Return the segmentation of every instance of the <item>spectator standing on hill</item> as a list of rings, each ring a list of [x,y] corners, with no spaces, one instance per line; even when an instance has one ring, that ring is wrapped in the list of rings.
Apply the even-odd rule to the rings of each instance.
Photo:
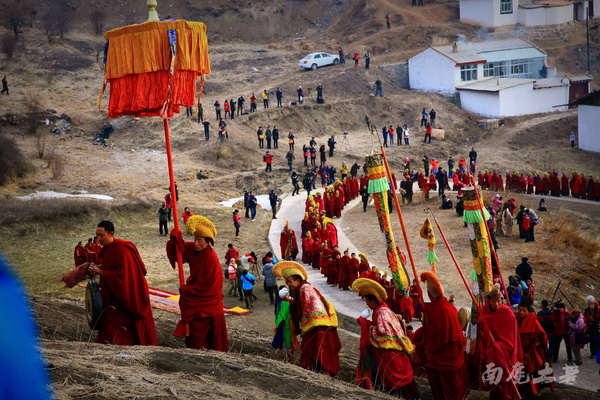
[[[252,95],[250,97],[250,112],[255,112],[256,110],[256,102],[257,98],[253,92]]]
[[[272,172],[272,165],[273,155],[271,154],[267,151],[264,157],[264,160],[266,164],[266,168],[265,172]]]
[[[394,147],[394,139],[395,131],[392,125],[390,125],[388,129],[389,139],[389,143],[390,147]]]
[[[455,163],[452,157],[453,156],[450,156],[447,162],[448,166],[448,176],[449,178],[453,178],[453,172]]]
[[[163,233],[163,228],[164,230],[164,235],[167,236],[169,232],[168,231],[167,223],[168,219],[168,215],[169,213],[166,208],[165,203],[162,203],[161,207],[158,211],[159,217],[159,233],[162,237]]]
[[[570,134],[570,139],[569,139],[571,144],[571,148],[574,148],[575,141],[576,139],[575,135],[573,131],[571,131]]]
[[[237,100],[237,113],[238,117],[239,115],[244,113],[244,106],[245,100],[243,96],[241,94],[240,96]]]
[[[268,126],[265,132],[265,136],[267,145],[267,149],[271,149],[271,146],[272,132],[270,128],[270,126]]]
[[[339,47],[338,52],[339,56],[339,60],[340,64],[345,64],[345,60],[343,48],[341,47]]]
[[[264,134],[261,126],[260,125],[257,131],[257,136],[260,150],[264,148]]]
[[[298,103],[301,104],[303,103],[303,91],[302,86],[299,86],[297,90],[298,99]]]
[[[250,209],[251,219],[253,221],[255,220],[256,212],[257,200],[253,193],[253,191],[250,191],[248,198],[248,204]]]
[[[198,118],[197,122],[200,123],[204,121],[203,112],[203,108],[201,102],[198,106],[197,111]]]
[[[245,191],[244,189],[244,200],[245,214],[245,218],[250,218],[249,216],[249,212],[250,208],[248,198],[249,200],[249,194],[246,189]]]
[[[433,129],[434,127],[435,129],[436,114],[435,109],[434,111],[433,107],[429,113],[430,123]]]
[[[282,95],[283,91],[278,87],[276,91],[277,104],[277,108],[282,108]]]
[[[375,83],[376,88],[375,92],[375,96],[376,98],[379,93],[380,98],[381,97],[383,97],[382,92],[382,81],[381,83],[380,79],[377,79]]]
[[[323,94],[323,87],[321,83],[320,82],[316,88],[317,96],[317,103],[323,103],[322,92]]]
[[[357,49],[356,48],[353,54],[353,59],[355,63],[354,66],[357,67],[359,62],[360,57],[359,53]]]
[[[230,105],[230,115],[231,119],[234,119],[236,107],[236,104],[233,99],[230,99],[229,103]]]
[[[210,134],[209,133],[209,129],[210,123],[207,118],[205,118],[203,124],[204,128],[205,140],[207,140],[208,142]]]
[[[422,127],[427,125],[428,119],[428,113],[426,109],[427,108],[423,108],[422,113],[421,111],[422,116],[421,121],[421,125]]]
[[[277,219],[276,215],[277,213],[277,209],[278,197],[274,191],[272,189],[269,195],[269,199],[272,210],[272,217],[273,219]]]
[[[263,104],[264,109],[268,109],[269,108],[269,104],[268,97],[269,99],[269,94],[266,89],[265,89],[262,94]]]
[[[431,138],[432,128],[430,124],[428,123],[426,124],[424,142],[422,143],[426,143],[428,141],[429,145],[431,142]]]
[[[263,265],[262,274],[265,278],[265,286],[270,298],[270,304],[273,306],[277,290],[277,279],[273,273],[273,269],[274,265],[273,265],[271,257],[266,257],[266,263]]]
[[[368,51],[366,51],[364,55],[365,61],[365,68],[368,69],[369,69],[370,63],[370,52]]]
[[[9,89],[7,83],[8,82],[6,76],[7,75],[5,75],[2,80],[2,86],[3,88],[0,94],[6,92],[7,95],[9,95]]]
[[[288,135],[288,139],[289,147],[290,151],[294,152],[294,146],[295,142],[294,139],[294,135],[292,131],[290,131]]]
[[[405,145],[409,146],[409,129],[407,126],[407,124],[405,124],[402,129],[403,134],[404,138]]]
[[[470,164],[475,163],[476,163],[477,156],[477,152],[473,149],[475,148],[473,146],[471,150],[469,153]]]
[[[337,142],[335,140],[335,135],[332,135],[328,140],[327,144],[329,148],[329,157],[333,157],[333,156],[335,145]]]
[[[385,18],[386,24],[388,30],[391,29],[391,18],[389,14],[386,14]]]
[[[232,216],[233,222],[233,224],[236,231],[235,232],[235,236],[236,240],[239,240],[239,230],[241,226],[241,219],[239,215],[239,211],[237,209],[235,210],[234,211]]]
[[[316,150],[314,146],[311,146],[309,150],[310,154],[311,166],[316,166]]]
[[[274,126],[272,131],[273,147],[274,149],[278,149],[279,131],[277,127],[278,126]]]
[[[388,147],[387,141],[388,139],[388,130],[386,126],[383,126],[382,130],[383,144],[384,147]]]
[[[219,101],[217,99],[214,104],[216,115],[217,122],[221,120],[221,105]]]
[[[168,221],[171,221],[172,202],[171,199],[171,194],[170,192],[165,195],[165,202],[168,213]]]
[[[424,174],[425,176],[429,176],[429,159],[427,155],[425,154],[422,159],[423,163],[423,168],[425,173]]]
[[[230,105],[228,101],[226,99],[223,104],[224,114],[224,118],[226,119],[228,115],[229,114],[231,118],[230,111]]]
[[[300,189],[298,180],[299,176],[294,170],[291,174],[291,178],[293,187],[294,189],[292,193],[292,196],[296,195],[294,194],[299,194],[299,189]]]
[[[320,167],[326,164],[326,154],[325,145],[321,145],[320,149],[319,147],[320,157]]]
[[[182,218],[184,222],[184,224],[186,224],[188,220],[193,214],[189,208],[190,207],[186,207],[185,206],[184,211],[182,215]]]

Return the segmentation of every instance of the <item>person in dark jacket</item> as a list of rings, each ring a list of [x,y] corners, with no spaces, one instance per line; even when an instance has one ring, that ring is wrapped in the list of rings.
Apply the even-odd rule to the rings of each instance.
[[[522,278],[523,281],[526,281],[532,277],[532,268],[530,264],[528,264],[528,257],[522,257],[522,263],[517,266],[515,270],[515,272],[518,276]]]

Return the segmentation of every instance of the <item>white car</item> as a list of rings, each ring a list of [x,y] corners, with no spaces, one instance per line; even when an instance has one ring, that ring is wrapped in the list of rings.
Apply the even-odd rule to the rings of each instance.
[[[332,55],[328,53],[320,52],[316,52],[308,55],[299,61],[299,67],[306,69],[310,69],[315,70],[319,67],[330,65],[335,65],[339,64],[339,57]]]

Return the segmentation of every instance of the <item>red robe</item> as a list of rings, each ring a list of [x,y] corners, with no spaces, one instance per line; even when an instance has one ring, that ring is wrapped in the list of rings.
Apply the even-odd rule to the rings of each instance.
[[[81,264],[85,263],[87,260],[87,256],[85,248],[82,246],[76,246],[74,250],[74,259],[75,267],[79,266]]]
[[[410,324],[414,315],[414,311],[413,302],[411,298],[410,297],[402,296],[400,300],[400,309],[403,320],[408,324]]]
[[[587,191],[586,189],[587,195],[587,199],[590,200],[594,200],[595,196],[594,194],[595,190],[595,183],[593,179],[588,179],[587,182]]]
[[[424,331],[424,337],[423,344],[425,349],[427,374],[434,399],[463,399],[469,391],[468,384],[468,374],[464,355],[465,341],[455,308],[448,301],[444,296],[425,304],[426,322],[423,327]]]
[[[528,194],[532,194],[534,191],[534,180],[531,176],[527,178],[527,192]]]
[[[501,175],[499,175],[498,178],[497,190],[500,191],[504,191],[504,184],[503,179]]]
[[[411,285],[409,289],[409,294],[413,302],[414,313],[413,317],[420,320],[421,318],[422,312],[420,298],[417,286],[415,285]]]
[[[545,175],[542,179],[542,193],[543,195],[547,195],[549,193],[550,187],[550,181],[548,177],[546,176]]]
[[[567,176],[563,173],[562,177],[561,178],[561,196],[569,196],[569,180]]]
[[[331,251],[327,248],[321,248],[320,255],[320,262],[321,274],[326,275],[329,273],[329,262],[328,258],[331,254]]]
[[[485,180],[483,174],[480,172],[477,176],[478,181],[478,185],[483,189],[485,186]]]
[[[86,252],[86,261],[90,263],[98,264],[97,259],[97,255],[95,250],[95,246],[93,242],[92,242],[85,244],[84,248]]]
[[[353,283],[357,278],[358,280],[359,273],[359,271],[358,273],[360,263],[359,259],[355,258],[351,258],[349,262],[348,263],[349,283],[349,287],[351,287]]]
[[[312,256],[311,251],[313,243],[314,242],[312,238],[306,238],[306,236],[303,240],[302,247],[303,252],[302,255],[302,262],[310,264],[312,261]]]
[[[190,268],[190,274],[184,286],[180,288],[180,298],[179,303],[181,310],[181,319],[176,328],[174,335],[180,337],[184,337],[187,348],[208,349],[227,352],[229,346],[222,299],[223,277],[218,256],[211,246],[200,252],[195,249],[194,242],[187,242],[183,244],[182,259],[183,263],[188,263]],[[167,244],[167,255],[172,266],[175,267],[176,255],[176,241],[173,237]],[[189,335],[185,337],[186,327],[189,328]],[[179,236],[180,247],[183,241]]]
[[[587,180],[583,174],[580,178],[580,182],[579,197],[583,199],[587,198],[586,197],[587,184]]]
[[[301,222],[301,237],[304,238],[306,234],[306,232],[311,232],[312,230],[311,228],[309,231],[309,218],[304,218]]]
[[[339,269],[341,259],[334,258],[336,254],[332,253],[333,257],[332,261],[329,265],[329,269],[330,273],[328,275],[327,280],[327,284],[333,285],[337,285],[338,281]]]
[[[540,376],[538,372],[544,369],[546,363],[551,366],[550,360],[547,355],[548,339],[544,330],[538,321],[535,313],[530,312],[526,317],[519,321],[519,327],[521,344],[523,352],[525,372],[529,375],[530,379],[528,383],[519,385],[519,392],[523,398],[531,398],[538,394],[543,384],[537,384],[533,382],[533,379]],[[554,382],[550,382],[545,386],[550,386],[553,392],[555,386]]]
[[[338,277],[338,287],[343,288],[349,287],[350,277],[349,271],[349,267],[350,257],[345,254],[340,260],[339,266]]]
[[[312,245],[310,250],[311,256],[312,254],[311,263],[313,268],[316,269],[320,269],[320,256],[321,246],[320,241],[316,240],[315,240]]]
[[[329,225],[328,223],[326,229],[327,233],[328,247],[331,248],[338,245],[339,243],[337,233],[337,229],[334,225],[330,223]]]
[[[523,363],[523,357],[518,327],[515,316],[511,308],[505,305],[501,305],[497,311],[492,311],[487,300],[484,306],[482,313],[484,318],[479,318],[479,324],[484,324],[488,326],[492,335],[495,340],[493,344],[487,343],[484,348],[485,358],[484,364],[494,363],[494,367],[501,367],[506,369],[502,376],[503,378],[500,383],[491,387],[490,391],[495,393],[498,398],[516,398],[513,386],[510,382],[506,382],[506,374],[513,370],[513,368],[518,362]],[[483,333],[488,331],[482,326]]]
[[[571,178],[570,185],[571,191],[571,195],[575,197],[579,197],[580,189],[580,178],[577,174]]]
[[[597,180],[595,184],[594,195],[596,201],[600,200],[600,181]]]
[[[334,197],[334,201],[333,216],[336,217],[340,218],[341,216],[341,212],[343,208],[344,204],[344,200],[343,195],[340,194]]]
[[[157,336],[149,296],[149,291],[145,276],[147,272],[145,266],[137,249],[133,243],[120,239],[114,239],[112,243],[102,249],[102,266],[103,274],[100,280],[100,286],[103,310],[102,319],[102,326],[98,333],[96,343],[123,345],[157,345]],[[219,274],[222,280],[223,275],[219,269]]]
[[[289,258],[295,259],[298,253],[298,249],[297,242],[294,230],[290,229],[286,232],[282,231],[280,238],[280,245],[282,260]],[[291,245],[292,247],[288,249],[288,248],[291,237]]]

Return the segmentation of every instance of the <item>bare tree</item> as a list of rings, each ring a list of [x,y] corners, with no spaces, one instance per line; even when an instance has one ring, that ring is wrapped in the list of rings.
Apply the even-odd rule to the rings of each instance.
[[[62,40],[65,34],[68,33],[71,28],[73,20],[73,15],[71,11],[66,8],[66,6],[61,7],[55,12],[54,17],[55,22],[56,30]]]
[[[104,27],[106,20],[106,14],[104,10],[100,8],[96,8],[98,9],[93,10],[90,15],[90,19],[94,28],[95,32],[96,35],[100,35],[103,33]]]
[[[96,53],[96,62],[100,62],[101,56],[104,52],[106,42],[103,40],[98,40],[94,42],[94,49]]]
[[[19,33],[21,33],[22,27],[28,22],[30,15],[28,15],[29,7],[25,4],[21,3],[17,0],[13,0],[8,4],[2,6],[3,10],[2,16],[3,22],[5,27],[13,32],[15,38],[18,38]]]
[[[50,10],[44,14],[43,19],[43,26],[49,43],[53,42],[57,34],[56,24],[54,18],[54,13]]]
[[[16,47],[16,38],[12,35],[9,33],[6,34],[1,37],[1,44],[2,52],[6,54],[9,60],[10,59],[11,59],[13,55],[14,51]]]
[[[43,108],[42,104],[40,100],[40,95],[37,91],[33,90],[27,90],[25,93],[24,104],[26,111],[25,118],[25,122],[29,129],[29,133],[35,134],[40,124],[41,117],[41,113]]]

